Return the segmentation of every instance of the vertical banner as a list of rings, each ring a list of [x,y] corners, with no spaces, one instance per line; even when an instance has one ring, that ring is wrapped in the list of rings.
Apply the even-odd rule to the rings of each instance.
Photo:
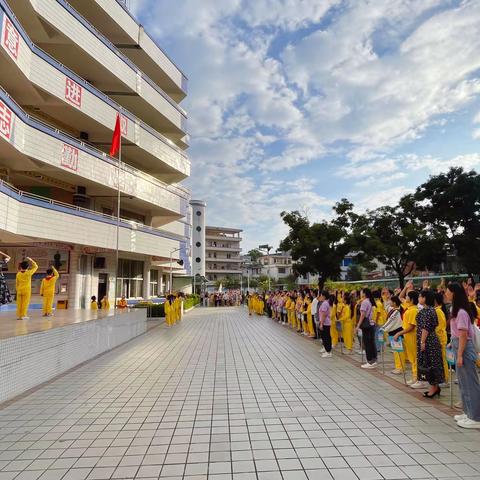
[[[83,90],[81,86],[73,80],[67,77],[65,87],[65,98],[68,102],[77,107],[81,109],[82,103],[82,98]]]
[[[3,47],[14,61],[17,61],[18,59],[20,44],[20,35],[15,27],[8,17],[4,13],[3,17],[2,32],[2,37],[1,42]]]
[[[11,110],[0,100],[0,136],[1,136],[8,141],[10,141],[12,136],[13,124],[13,114]]]

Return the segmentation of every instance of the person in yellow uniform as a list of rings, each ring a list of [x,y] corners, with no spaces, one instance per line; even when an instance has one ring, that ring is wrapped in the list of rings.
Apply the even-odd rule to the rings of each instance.
[[[332,347],[333,348],[338,344],[339,340],[339,333],[337,329],[337,301],[335,301],[336,297],[335,295],[331,295],[331,303],[333,302],[331,309],[330,315],[331,319],[330,333],[331,337]]]
[[[442,351],[442,358],[444,369],[445,382],[448,383],[449,379],[449,368],[448,363],[446,357],[446,347],[448,342],[447,331],[446,309],[444,304],[443,297],[443,293],[435,293],[435,309],[437,316],[438,323],[436,329],[436,333],[440,343]]]
[[[287,294],[285,301],[284,307],[286,312],[287,323],[290,327],[291,324],[290,307],[291,301],[290,296],[291,295]]]
[[[403,329],[402,314],[402,303],[398,296],[395,295],[390,298],[389,303],[386,323],[383,326],[390,337],[394,335]],[[393,355],[395,368],[391,372],[392,374],[400,375],[405,371],[406,360],[405,351],[399,352],[393,351]]]
[[[404,314],[402,320],[402,330],[393,336],[396,341],[402,335],[405,352],[405,356],[411,365],[412,371],[412,380],[407,383],[415,388],[424,388],[423,382],[417,382],[417,363],[416,328],[416,317],[418,313],[418,292],[414,290],[410,290],[407,294],[407,299],[403,306],[404,306]]]
[[[307,308],[306,312],[307,318],[307,330],[309,338],[315,338],[315,331],[313,323],[312,306],[312,302],[313,300],[309,293],[306,297]]]
[[[101,303],[101,309],[105,311],[109,311],[111,307],[110,304],[108,297],[108,296],[105,295],[102,299],[100,303]]]
[[[171,327],[175,322],[174,320],[175,316],[175,308],[173,295],[169,295],[168,294],[167,299],[163,305],[164,305],[165,315],[165,321],[167,325],[167,326]]]
[[[303,333],[302,320],[303,302],[303,298],[301,293],[300,292],[297,298],[295,311],[296,315],[295,317],[296,321],[296,329],[298,333]]]
[[[20,263],[20,268],[16,276],[16,291],[17,313],[17,319],[22,320],[28,320],[28,311],[31,295],[31,285],[32,277],[38,269],[37,263],[28,256],[25,260]]]
[[[90,307],[91,310],[96,311],[98,310],[98,304],[96,296],[92,296],[91,298]]]
[[[59,277],[58,272],[53,265],[51,268],[47,269],[46,273],[46,277],[42,279],[40,290],[40,294],[43,298],[43,316],[47,317],[52,316],[53,312],[53,304],[55,292],[55,288],[56,282]]]
[[[126,296],[122,296],[120,300],[119,300],[117,305],[118,309],[122,309],[123,310],[127,308],[128,308],[128,303],[125,297]]]
[[[337,307],[337,316],[342,326],[342,334],[344,345],[346,349],[346,354],[353,354],[354,336],[355,323],[352,314],[352,300],[349,294],[345,292],[342,303],[339,303]]]

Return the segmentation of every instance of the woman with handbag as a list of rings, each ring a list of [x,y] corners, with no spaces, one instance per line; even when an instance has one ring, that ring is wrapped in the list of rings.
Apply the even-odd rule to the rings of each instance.
[[[453,346],[457,375],[464,411],[464,415],[457,415],[454,417],[459,427],[466,428],[480,428],[480,383],[478,373],[476,367],[476,363],[478,356],[474,343],[475,333],[473,324],[475,316],[464,288],[458,282],[448,285],[445,295],[447,301],[452,303],[452,317],[450,321],[451,333],[451,342]]]
[[[422,395],[426,398],[433,398],[441,393],[440,384],[445,382],[441,344],[437,335],[436,330],[438,323],[437,314],[435,310],[435,295],[433,291],[429,290],[423,290],[419,296],[419,303],[422,307],[416,317],[417,325],[417,350],[418,372],[419,380],[426,381],[430,384],[430,389]]]

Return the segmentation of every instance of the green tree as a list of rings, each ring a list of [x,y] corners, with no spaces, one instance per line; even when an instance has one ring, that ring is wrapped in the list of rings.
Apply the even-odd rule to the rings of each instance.
[[[313,274],[319,274],[319,288],[322,289],[327,279],[338,279],[341,272],[340,268],[341,262],[350,249],[347,239],[347,227],[341,223],[347,217],[339,216],[332,222],[323,221],[311,224],[307,218],[297,211],[282,212],[281,217],[289,229],[288,235],[280,244],[280,250],[285,251],[290,251],[295,264],[295,273],[300,275]]]
[[[259,258],[262,256],[263,256],[263,254],[260,250],[256,249],[251,249],[248,253],[247,255],[251,258],[252,263],[258,263]]]
[[[416,217],[433,232],[438,236],[442,235],[450,253],[455,255],[467,273],[480,273],[480,175],[474,171],[464,171],[462,167],[452,168],[447,172],[430,177],[428,181],[419,186],[413,194],[405,196],[400,203],[402,207]]]
[[[441,261],[444,256],[444,244],[443,237],[430,230],[417,218],[409,212],[404,210],[399,206],[392,207],[384,206],[363,215],[357,215],[352,221],[351,243],[357,252],[356,263],[371,268],[372,262],[377,260],[384,264],[397,275],[401,288],[405,283],[405,278],[413,272],[416,267],[429,268]]]

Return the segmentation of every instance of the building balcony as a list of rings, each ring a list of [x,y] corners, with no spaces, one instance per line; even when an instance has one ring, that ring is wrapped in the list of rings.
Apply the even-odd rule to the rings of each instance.
[[[0,72],[0,81],[3,87],[21,104],[31,112],[74,136],[86,138],[91,143],[108,150],[111,140],[117,112],[121,112],[123,141],[122,150],[123,160],[136,166],[168,183],[180,181],[190,175],[190,162],[184,152],[165,137],[116,103],[100,91],[68,69],[31,42],[25,31],[15,18],[9,8],[4,8],[0,0],[0,14],[4,15],[3,29],[9,28],[12,32],[12,36],[19,39],[14,55],[6,47],[0,48],[2,65]]]
[[[187,90],[187,79],[181,71],[137,21],[121,0],[94,0],[90,1],[80,0],[69,0],[70,4],[86,19],[93,25],[126,56],[132,61],[168,94],[174,101],[179,102],[185,97]]]
[[[206,261],[206,262],[217,263],[229,263],[240,264],[243,262],[242,261],[239,257],[237,258],[222,258],[218,257],[216,258],[207,256]]]
[[[229,252],[233,252],[231,253],[237,252],[237,253],[241,252],[241,248],[239,247],[226,247],[214,246],[206,245],[206,247],[205,247],[207,252],[210,251]]]
[[[4,90],[0,88],[0,111],[3,129],[0,133],[0,166],[7,169],[10,180],[18,185],[46,185],[55,186],[68,192],[75,193],[75,186],[79,184],[86,187],[88,194],[91,198],[116,197],[118,186],[118,161],[102,152],[29,115],[15,103]],[[168,185],[153,177],[122,162],[120,173],[120,193],[125,197],[124,204],[131,210],[147,211],[156,216],[171,220],[187,216],[190,197],[189,192],[183,188],[173,185]]]
[[[216,269],[210,268],[207,266],[205,272],[206,270],[206,274],[226,274],[224,275],[233,274],[237,274],[241,275],[242,271],[239,269],[224,269],[226,270],[220,269]]]
[[[76,72],[93,85],[180,146],[187,147],[182,141],[186,134],[186,112],[104,36],[64,0],[16,0],[12,5],[15,14],[20,20],[34,42],[62,63]],[[0,0],[0,3],[6,4],[6,0]]]
[[[116,231],[117,221],[115,217],[84,209],[20,191],[0,180],[0,230],[2,242],[11,243],[25,243],[42,240],[88,246],[107,251],[115,251],[116,245]],[[119,251],[154,256],[160,258],[169,258],[171,250],[178,248],[186,250],[187,242],[184,237],[175,236],[141,224],[125,220],[120,220],[119,239]],[[173,258],[180,258],[176,254]]]

